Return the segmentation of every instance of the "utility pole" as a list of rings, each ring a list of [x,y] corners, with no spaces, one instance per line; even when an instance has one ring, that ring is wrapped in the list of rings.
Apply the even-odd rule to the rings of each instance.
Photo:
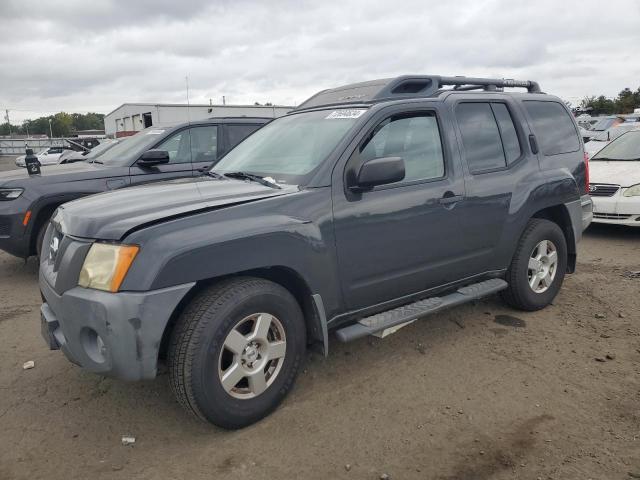
[[[52,121],[51,119],[47,120],[49,121],[50,133],[50,139],[52,142],[53,137],[52,128]]]
[[[5,116],[8,126],[9,130],[9,134],[10,138],[12,136],[11,127],[10,119],[9,114],[9,110],[7,109],[5,110],[6,114]]]
[[[226,100],[225,96],[222,96],[222,104],[225,105],[226,105]]]

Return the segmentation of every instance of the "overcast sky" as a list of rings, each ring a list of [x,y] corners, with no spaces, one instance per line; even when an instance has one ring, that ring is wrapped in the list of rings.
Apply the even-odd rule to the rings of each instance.
[[[330,1],[272,0],[268,1],[235,0],[0,0],[0,109],[9,109],[12,123],[58,111],[107,113],[124,102],[185,102],[185,76],[189,76],[191,103],[220,103],[223,95],[233,104],[260,103],[297,104],[320,89],[357,81],[412,73],[488,76],[538,80],[544,90],[576,103],[586,94],[616,95],[623,87],[640,87],[640,0],[563,0],[525,1],[513,0],[401,1],[355,0]]]

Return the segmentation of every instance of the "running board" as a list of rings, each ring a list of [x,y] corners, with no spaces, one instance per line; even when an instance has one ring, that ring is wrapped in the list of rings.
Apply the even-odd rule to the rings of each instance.
[[[501,279],[492,279],[462,287],[450,294],[440,297],[434,297],[422,300],[361,319],[356,323],[340,329],[336,330],[336,336],[342,342],[348,342],[369,335],[377,334],[393,327],[397,327],[394,331],[411,322],[426,315],[438,312],[446,308],[457,306],[495,293],[508,287],[507,282]]]

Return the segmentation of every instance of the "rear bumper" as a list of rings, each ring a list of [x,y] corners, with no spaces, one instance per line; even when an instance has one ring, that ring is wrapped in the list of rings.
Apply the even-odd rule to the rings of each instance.
[[[71,289],[59,296],[41,275],[40,286],[45,302],[41,308],[42,334],[49,348],[62,350],[70,361],[91,372],[130,381],[155,378],[156,374],[159,349],[164,331],[175,308],[194,284],[190,283],[154,291],[138,293],[130,292],[111,293],[77,287]]]
[[[593,220],[593,203],[592,198],[588,195],[583,195],[580,202],[581,203],[582,219],[582,230],[584,231],[590,224]]]

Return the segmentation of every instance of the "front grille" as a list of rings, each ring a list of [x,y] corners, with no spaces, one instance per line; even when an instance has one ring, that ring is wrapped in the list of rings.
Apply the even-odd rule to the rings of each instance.
[[[10,218],[2,217],[0,217],[0,236],[6,236],[6,237],[10,236],[11,228],[11,222]]]
[[[591,183],[589,186],[589,194],[592,196],[597,196],[610,197],[617,193],[620,188],[620,185],[600,184],[595,184]]]
[[[628,219],[632,216],[630,215],[623,214],[605,213],[595,213],[593,214],[594,218],[604,219],[617,220],[624,220]]]

